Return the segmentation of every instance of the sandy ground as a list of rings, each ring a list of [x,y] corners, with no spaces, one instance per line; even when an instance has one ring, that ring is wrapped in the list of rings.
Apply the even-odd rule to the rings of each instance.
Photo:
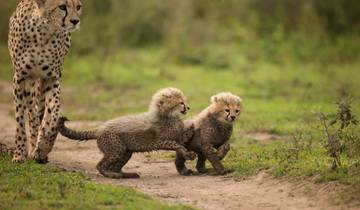
[[[223,176],[199,175],[187,177],[178,175],[174,166],[173,161],[162,159],[157,153],[145,154],[135,154],[125,167],[123,171],[132,172],[139,172],[141,179],[131,179],[115,180],[102,177],[95,169],[96,164],[101,157],[94,141],[83,142],[71,141],[59,135],[54,148],[49,157],[50,164],[64,169],[68,171],[79,171],[83,172],[93,180],[97,182],[115,185],[133,187],[155,198],[172,203],[178,203],[191,205],[201,209],[216,210],[222,209],[237,210],[260,210],[265,209],[269,210],[322,209],[326,210],[339,209],[360,209],[359,207],[353,206],[335,206],[330,204],[329,197],[336,186],[333,184],[319,184],[315,185],[307,181],[291,181],[284,179],[275,179],[264,173],[260,173],[255,176],[243,181],[235,181],[229,177]],[[11,109],[11,105],[4,104],[0,104],[0,141],[7,144],[13,144],[13,136],[15,128],[15,122],[10,114]],[[68,125],[74,128],[93,127],[95,123],[73,122]]]

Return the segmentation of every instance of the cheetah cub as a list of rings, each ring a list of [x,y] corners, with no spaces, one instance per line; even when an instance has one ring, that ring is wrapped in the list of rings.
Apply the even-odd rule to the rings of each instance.
[[[192,152],[188,152],[186,148],[181,145],[183,138],[193,135],[194,130],[191,128],[184,132],[184,124],[181,117],[186,114],[189,108],[185,101],[185,96],[181,90],[174,88],[166,88],[158,91],[153,95],[148,112],[140,114],[121,117],[105,122],[96,129],[91,131],[74,131],[64,126],[65,117],[60,118],[58,126],[59,132],[63,135],[71,139],[78,140],[82,140],[97,139],[97,143],[98,147],[103,154],[102,160],[97,164],[97,168],[103,176],[111,178],[139,178],[138,173],[125,173],[121,170],[131,157],[134,152],[144,152],[158,150],[173,150],[186,159],[194,159],[196,155]]]
[[[242,110],[242,99],[234,94],[226,92],[223,92],[211,97],[211,104],[199,114],[193,118],[185,121],[185,125],[195,125],[195,133],[191,139],[185,144],[186,148],[197,153],[198,157],[196,168],[199,173],[206,173],[205,164],[206,159],[208,159],[218,174],[225,174],[229,172],[229,170],[225,169],[220,160],[222,160],[230,149],[229,141],[232,134],[234,122],[238,119]],[[191,175],[193,172],[185,167],[185,158],[181,153],[177,153],[175,163],[177,171],[183,175]]]

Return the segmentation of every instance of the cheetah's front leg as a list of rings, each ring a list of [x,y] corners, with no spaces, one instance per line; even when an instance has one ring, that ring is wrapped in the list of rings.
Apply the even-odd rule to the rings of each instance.
[[[16,147],[14,152],[12,162],[17,163],[23,162],[26,160],[27,152],[26,146],[27,138],[26,140],[25,118],[25,112],[26,106],[25,93],[26,95],[25,86],[25,78],[20,76],[17,74],[15,74],[13,80],[13,88],[15,112],[16,124],[15,143]]]
[[[37,140],[37,144],[32,156],[37,162],[42,163],[47,163],[47,155],[51,151],[57,136],[57,123],[59,118],[60,106],[60,92],[59,79],[54,78],[45,81],[44,86],[44,90],[43,94],[45,94],[45,110],[44,114],[39,131]]]
[[[30,80],[26,82],[26,100],[28,108],[28,114],[29,128],[30,134],[29,155],[33,153],[36,147],[38,132],[42,118],[44,110],[43,104],[44,98],[41,87],[42,82],[39,78],[38,80]]]

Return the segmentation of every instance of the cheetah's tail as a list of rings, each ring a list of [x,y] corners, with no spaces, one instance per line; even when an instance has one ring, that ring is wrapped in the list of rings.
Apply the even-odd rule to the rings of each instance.
[[[97,138],[95,130],[87,131],[76,131],[66,127],[64,122],[69,120],[65,117],[63,116],[59,118],[58,125],[58,131],[64,136],[70,139],[82,141],[87,140],[95,139]]]

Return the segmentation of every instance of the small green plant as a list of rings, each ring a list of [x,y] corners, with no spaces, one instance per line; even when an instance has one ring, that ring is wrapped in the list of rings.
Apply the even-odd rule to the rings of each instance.
[[[59,193],[61,197],[61,198],[65,198],[65,191],[67,186],[66,182],[60,180],[56,183],[58,184]]]
[[[291,165],[292,164],[296,163],[299,159],[300,154],[305,148],[303,140],[303,134],[302,132],[298,132],[298,133],[293,135],[292,140],[290,144],[286,144],[279,148],[280,149],[275,149],[274,152],[275,157],[279,160],[279,163],[285,162]]]
[[[340,100],[337,104],[338,108],[336,115],[320,113],[320,121],[323,131],[325,135],[322,144],[327,151],[328,154],[333,160],[331,168],[335,170],[342,165],[341,160],[341,155],[346,155],[350,158],[354,158],[354,157],[359,155],[360,149],[360,138],[355,131],[355,127],[358,123],[356,116],[352,113],[351,99]]]

